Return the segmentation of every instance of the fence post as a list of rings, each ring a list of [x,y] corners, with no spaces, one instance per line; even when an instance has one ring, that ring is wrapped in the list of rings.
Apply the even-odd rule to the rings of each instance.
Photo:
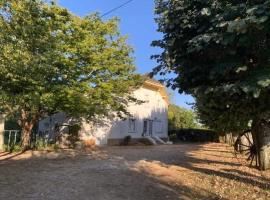
[[[3,149],[4,145],[4,121],[5,123],[4,116],[2,115],[0,115],[0,151],[1,151],[5,150]]]

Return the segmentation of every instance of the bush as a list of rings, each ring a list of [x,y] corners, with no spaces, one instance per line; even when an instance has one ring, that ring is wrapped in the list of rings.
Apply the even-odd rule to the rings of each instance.
[[[217,142],[219,141],[219,137],[218,133],[210,130],[200,129],[177,129],[179,130],[175,130],[169,131],[169,135],[170,139],[171,140],[175,142],[176,141],[196,142]]]
[[[58,144],[53,144],[49,146],[51,147],[50,148],[56,151],[60,148]]]
[[[16,152],[21,152],[22,150],[21,146],[19,145],[14,145],[10,146],[6,145],[3,145],[3,149],[7,152],[11,152],[9,153]]]
[[[126,146],[130,144],[132,138],[129,134],[128,136],[124,137],[122,144],[122,145]]]
[[[42,138],[40,138],[36,140],[34,149],[37,150],[45,150],[48,146],[47,142]]]
[[[48,150],[55,150],[55,151],[59,149],[59,145],[54,143],[53,144],[49,143],[44,139],[41,138],[36,141],[34,149],[39,151]]]
[[[21,152],[22,151],[22,147],[19,145],[15,145],[14,147],[13,145],[12,152]]]
[[[73,148],[77,147],[76,146],[76,143],[80,140],[79,135],[79,131],[81,130],[81,126],[78,124],[73,125],[69,126],[69,134],[67,138],[67,139],[70,143],[70,147]]]
[[[141,144],[149,146],[153,145],[153,144],[149,139],[145,138],[141,138],[140,141]]]

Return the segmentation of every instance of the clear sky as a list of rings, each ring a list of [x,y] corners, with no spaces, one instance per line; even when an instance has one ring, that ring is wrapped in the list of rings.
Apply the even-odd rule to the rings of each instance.
[[[137,67],[138,72],[143,74],[151,71],[157,64],[155,61],[150,59],[150,56],[156,54],[161,50],[151,47],[150,43],[154,40],[161,38],[161,34],[156,31],[157,25],[154,20],[154,0],[134,0],[124,7],[121,8],[104,17],[104,20],[117,16],[120,20],[120,29],[121,33],[128,36],[128,42],[134,49],[134,53],[135,63]],[[98,12],[103,14],[127,1],[128,0],[58,0],[58,3],[62,6],[67,8],[73,13],[80,16],[84,16],[93,12]],[[172,92],[173,94],[172,102],[183,107],[190,108],[190,106],[186,104],[186,102],[190,103],[193,102],[193,98],[189,96],[185,95],[181,95],[176,92]]]

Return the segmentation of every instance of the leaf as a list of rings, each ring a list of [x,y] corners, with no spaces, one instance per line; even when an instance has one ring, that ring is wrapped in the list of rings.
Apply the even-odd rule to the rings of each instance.
[[[242,71],[247,71],[248,67],[247,69],[247,66],[243,66],[238,68],[237,67],[236,73],[240,73]]]

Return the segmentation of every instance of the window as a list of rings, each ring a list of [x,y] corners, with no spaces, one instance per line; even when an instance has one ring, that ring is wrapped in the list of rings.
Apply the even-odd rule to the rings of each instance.
[[[155,124],[156,129],[156,133],[162,133],[163,131],[163,125],[162,121],[159,121],[159,120],[155,122],[156,126]]]
[[[135,132],[136,130],[136,120],[134,119],[129,119],[128,124],[129,133],[130,132]]]

